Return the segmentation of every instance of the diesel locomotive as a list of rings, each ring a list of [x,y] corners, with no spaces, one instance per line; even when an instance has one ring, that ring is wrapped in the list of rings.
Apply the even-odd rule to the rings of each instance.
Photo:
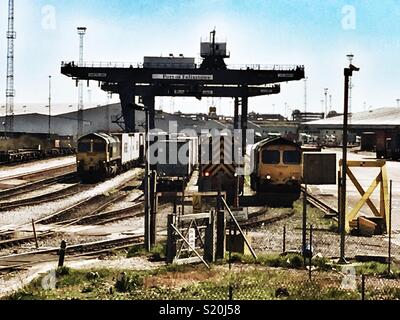
[[[110,134],[104,133],[91,133],[83,136],[78,139],[77,166],[78,175],[84,180],[101,180],[107,177],[115,175],[134,166],[141,164],[144,158],[144,133],[114,133]]]
[[[271,138],[259,142],[252,147],[251,155],[250,159],[252,172],[250,176],[251,188],[259,194],[262,195],[271,202],[275,202],[278,204],[291,204],[300,197],[300,190],[302,178],[302,151],[300,145],[292,141],[282,137]]]

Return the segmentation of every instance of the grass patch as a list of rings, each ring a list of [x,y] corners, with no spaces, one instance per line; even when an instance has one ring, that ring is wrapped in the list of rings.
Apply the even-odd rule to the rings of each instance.
[[[7,298],[20,300],[33,299],[37,300],[56,299],[77,299],[84,300],[89,299],[118,300],[122,299],[167,300],[228,300],[230,289],[233,294],[233,299],[250,300],[267,300],[274,299],[297,300],[325,300],[360,299],[360,292],[341,289],[340,285],[342,278],[331,272],[320,272],[309,282],[307,271],[295,269],[301,265],[302,257],[298,255],[292,254],[285,256],[274,255],[266,256],[261,256],[258,262],[259,267],[244,269],[239,272],[230,272],[226,269],[219,266],[213,266],[211,271],[200,265],[175,265],[165,266],[150,271],[94,270],[80,270],[68,269],[68,272],[59,273],[56,287],[51,290],[44,290],[41,284],[45,275],[36,279],[30,284]],[[367,299],[391,299],[400,298],[400,288],[385,287],[379,288],[367,287]],[[323,268],[327,265],[323,258],[313,259],[313,263]],[[262,267],[271,265],[278,266],[291,267],[292,269]],[[246,261],[247,257],[234,254],[236,259]],[[369,270],[380,270],[380,266],[370,266]]]
[[[163,243],[162,244],[158,244],[153,247],[149,252],[145,249],[144,245],[136,245],[130,248],[129,248],[128,252],[126,256],[128,258],[142,256],[146,257],[151,261],[164,261],[166,258],[166,245],[167,244]]]
[[[250,255],[245,255],[238,253],[232,253],[231,260],[233,263],[254,264],[271,267],[277,268],[304,269],[304,259],[302,255],[294,253],[284,255],[278,254],[262,254],[258,255],[258,259],[256,260]],[[332,270],[332,266],[329,260],[323,257],[314,257],[311,264],[319,270],[324,271]],[[310,260],[306,259],[307,266]],[[228,257],[224,262],[228,261]]]
[[[356,271],[357,274],[372,275],[380,275],[385,276],[388,278],[396,279],[400,279],[400,271],[399,267],[393,264],[391,265],[391,269],[392,273],[388,275],[388,268],[387,264],[385,264],[377,262],[365,262],[355,267]]]
[[[325,213],[319,209],[311,206],[307,204],[307,228],[312,224],[314,228],[326,230],[336,232],[337,230],[337,222],[329,218],[325,218]],[[299,199],[293,203],[293,208],[298,217],[301,217],[303,212],[303,200]],[[299,220],[299,224],[295,226],[297,228],[302,228],[301,220]]]

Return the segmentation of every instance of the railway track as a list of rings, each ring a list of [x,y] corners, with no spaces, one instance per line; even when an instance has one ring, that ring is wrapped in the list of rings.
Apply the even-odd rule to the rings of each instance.
[[[54,170],[54,168],[43,171],[39,173],[20,175],[19,174],[18,178],[14,177],[9,177],[0,179],[0,200],[3,201],[12,197],[23,194],[36,189],[42,186],[50,186],[57,183],[71,181],[75,178],[76,166],[75,164],[69,166],[59,167]],[[11,181],[16,179],[21,180],[18,185],[10,184],[5,183],[5,181]]]
[[[44,217],[35,221],[35,225],[44,224],[55,224],[54,228],[43,232],[38,232],[36,236],[39,239],[50,237],[58,233],[63,232],[63,228],[73,225],[80,224],[85,224],[97,222],[93,224],[101,224],[136,216],[142,212],[136,212],[144,206],[141,202],[136,203],[126,208],[100,213],[105,209],[115,203],[127,197],[129,193],[117,194],[127,187],[132,186],[132,180],[114,190],[114,193],[108,197],[104,195],[96,195],[88,199],[84,199],[67,208],[61,210],[49,216]],[[7,231],[0,234],[0,248],[9,247],[28,242],[35,241],[34,234],[19,236],[17,230],[29,225],[25,223],[17,228],[13,231]],[[139,200],[143,195],[141,192],[133,201]]]
[[[5,211],[12,210],[17,208],[36,205],[41,204],[46,202],[55,201],[74,195],[78,192],[82,192],[82,189],[85,189],[84,186],[79,183],[72,183],[64,188],[53,191],[36,196],[32,197],[9,201],[0,202],[0,211]],[[53,184],[58,183],[57,181]]]
[[[70,170],[75,169],[76,171],[76,165],[74,162],[73,164],[56,166],[50,168],[44,169],[42,167],[42,169],[30,172],[22,173],[12,175],[3,177],[0,177],[0,184],[5,181],[15,179],[19,179],[26,180],[35,179],[38,175],[39,177],[45,175],[46,175],[50,172],[60,172],[58,171],[64,172],[70,169]]]
[[[109,206],[117,202],[122,200],[128,196],[128,193],[119,194],[122,190],[132,183],[127,183],[115,189],[113,193],[109,195],[96,195],[92,197],[84,199],[78,202],[67,208],[61,210],[49,216],[44,217],[40,219],[36,220],[36,223],[45,224],[55,223],[60,224],[66,224],[78,221],[82,218],[92,216],[97,214],[105,209]],[[137,184],[136,188],[139,186]]]
[[[324,212],[326,216],[330,217],[334,217],[338,215],[338,211],[334,208],[320,199],[308,192],[307,193],[307,202],[311,204],[313,206],[319,209]],[[306,191],[305,190],[304,187],[301,187],[302,192]]]
[[[248,220],[243,222],[239,222],[240,226],[244,228],[251,228],[256,227],[262,224],[268,224],[276,222],[290,217],[294,215],[295,211],[291,209],[286,212],[285,213],[278,216],[270,216],[267,210],[262,210],[259,212],[252,214],[254,215],[249,215],[249,219]]]
[[[133,245],[141,245],[144,239],[143,234],[135,235],[87,243],[67,246],[66,251],[66,259],[73,257],[97,255],[112,250],[116,250],[132,246]],[[0,257],[0,273],[8,272],[14,270],[24,269],[39,263],[54,261],[58,261],[58,255],[57,255],[59,248],[54,247],[49,249],[35,251],[27,253],[18,254]]]

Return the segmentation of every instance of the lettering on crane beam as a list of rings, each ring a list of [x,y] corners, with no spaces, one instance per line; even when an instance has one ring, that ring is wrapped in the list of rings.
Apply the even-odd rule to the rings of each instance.
[[[273,91],[270,89],[260,89],[260,93],[270,93]]]
[[[294,76],[294,74],[290,73],[278,73],[277,76],[279,78],[293,78]]]
[[[107,73],[88,73],[88,77],[101,77],[103,78],[107,77]]]
[[[190,74],[152,74],[152,79],[159,80],[213,80],[213,75]]]

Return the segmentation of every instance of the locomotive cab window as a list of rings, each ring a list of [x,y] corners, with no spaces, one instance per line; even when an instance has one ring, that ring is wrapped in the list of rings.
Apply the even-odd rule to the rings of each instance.
[[[90,142],[82,142],[82,141],[78,143],[78,152],[90,152],[91,150],[91,146]]]
[[[93,145],[93,152],[104,152],[105,150],[105,144],[101,142],[94,142]]]
[[[280,154],[279,150],[263,150],[262,153],[262,162],[265,164],[279,164],[280,162]]]
[[[301,155],[299,151],[297,150],[288,150],[283,152],[283,160],[284,164],[300,164],[301,160]]]

